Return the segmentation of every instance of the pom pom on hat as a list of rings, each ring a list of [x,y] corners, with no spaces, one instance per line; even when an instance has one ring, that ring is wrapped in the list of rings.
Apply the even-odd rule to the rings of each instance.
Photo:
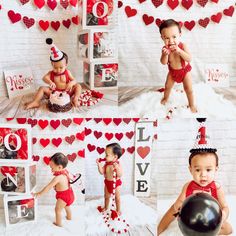
[[[62,60],[64,57],[64,53],[57,48],[53,43],[53,42],[52,38],[47,38],[46,41],[47,44],[50,45],[50,59],[52,62],[56,62]]]
[[[190,153],[198,152],[199,153],[207,152],[208,153],[214,153],[218,150],[214,147],[213,147],[210,141],[210,137],[206,132],[206,128],[205,124],[206,118],[199,118],[197,119],[200,124],[200,126],[198,130],[198,132],[194,146],[190,151]]]

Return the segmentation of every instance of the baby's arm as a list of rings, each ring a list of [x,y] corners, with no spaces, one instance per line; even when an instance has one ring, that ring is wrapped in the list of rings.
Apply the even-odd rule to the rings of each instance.
[[[222,222],[226,221],[229,215],[229,209],[227,203],[225,199],[224,191],[223,191],[222,187],[219,187],[217,190],[218,201],[220,205],[222,212]]]
[[[43,81],[49,85],[51,89],[55,89],[56,88],[56,84],[55,83],[51,81],[50,77],[50,73],[52,72],[48,72],[43,78]]]
[[[117,174],[118,179],[119,178],[123,175],[123,171],[121,165],[116,163],[113,164],[115,165],[113,165],[116,170]]]
[[[162,49],[162,54],[161,55],[160,62],[164,65],[166,65],[168,62],[169,50],[164,46]]]
[[[99,159],[96,160],[96,161],[99,173],[102,175],[104,175],[105,174],[104,167],[103,168],[102,163],[99,162]]]
[[[190,52],[188,48],[184,43],[183,46],[183,50],[181,49],[177,46],[175,47],[178,47],[177,53],[179,54],[181,58],[183,58],[184,61],[189,62],[191,61],[191,56]]]
[[[68,74],[70,81],[67,85],[66,90],[69,91],[71,90],[73,86],[77,83],[75,78],[73,76],[69,70],[67,70],[68,72]]]
[[[185,184],[182,190],[182,191],[176,201],[169,209],[165,214],[161,220],[157,228],[157,236],[159,236],[162,232],[166,230],[171,222],[174,221],[175,217],[174,214],[178,213],[186,197],[186,190],[189,183],[188,183],[186,184]]]

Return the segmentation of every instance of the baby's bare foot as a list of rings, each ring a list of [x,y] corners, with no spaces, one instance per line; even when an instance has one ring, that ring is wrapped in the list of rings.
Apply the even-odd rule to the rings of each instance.
[[[167,103],[167,99],[166,99],[163,97],[161,101],[161,104],[164,105]]]
[[[66,216],[67,221],[68,220],[72,220],[72,217],[70,216]]]
[[[197,108],[194,106],[189,106],[190,109],[192,113],[197,113]]]
[[[34,108],[38,108],[40,105],[40,103],[33,101],[34,102],[26,103],[25,106],[25,110],[31,109]]]
[[[62,227],[62,224],[58,224],[55,222],[53,222],[53,224],[59,227]]]

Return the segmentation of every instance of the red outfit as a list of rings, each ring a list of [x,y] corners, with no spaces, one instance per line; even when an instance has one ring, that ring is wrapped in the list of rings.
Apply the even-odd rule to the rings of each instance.
[[[67,177],[68,181],[68,189],[63,191],[56,191],[56,199],[60,199],[64,201],[66,204],[66,206],[70,206],[74,201],[74,199],[75,199],[73,190],[70,185],[69,178],[69,174],[67,170],[62,170],[64,171],[59,171],[54,173],[54,176],[63,175],[65,175]]]
[[[174,69],[171,67],[169,61],[168,64],[169,72],[175,82],[179,83],[183,82],[184,79],[186,75],[189,71],[191,71],[192,68],[190,64],[188,62],[186,66],[185,63],[185,62],[183,58],[181,56],[181,67],[183,68],[179,69]],[[179,48],[183,50],[183,43],[180,42],[178,46]]]
[[[213,181],[209,184],[207,186],[203,186],[203,187],[198,184],[194,181],[191,181],[188,186],[186,190],[186,197],[190,196],[190,195],[194,194],[194,191],[203,191],[208,193],[217,200],[218,200],[217,192],[217,188],[215,182]]]

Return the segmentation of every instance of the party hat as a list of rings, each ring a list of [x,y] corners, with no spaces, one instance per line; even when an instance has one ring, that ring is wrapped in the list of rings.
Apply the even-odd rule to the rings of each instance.
[[[52,38],[47,38],[46,41],[47,44],[50,45],[50,59],[52,62],[56,62],[62,60],[64,57],[64,53],[56,47],[53,43],[53,42]]]

